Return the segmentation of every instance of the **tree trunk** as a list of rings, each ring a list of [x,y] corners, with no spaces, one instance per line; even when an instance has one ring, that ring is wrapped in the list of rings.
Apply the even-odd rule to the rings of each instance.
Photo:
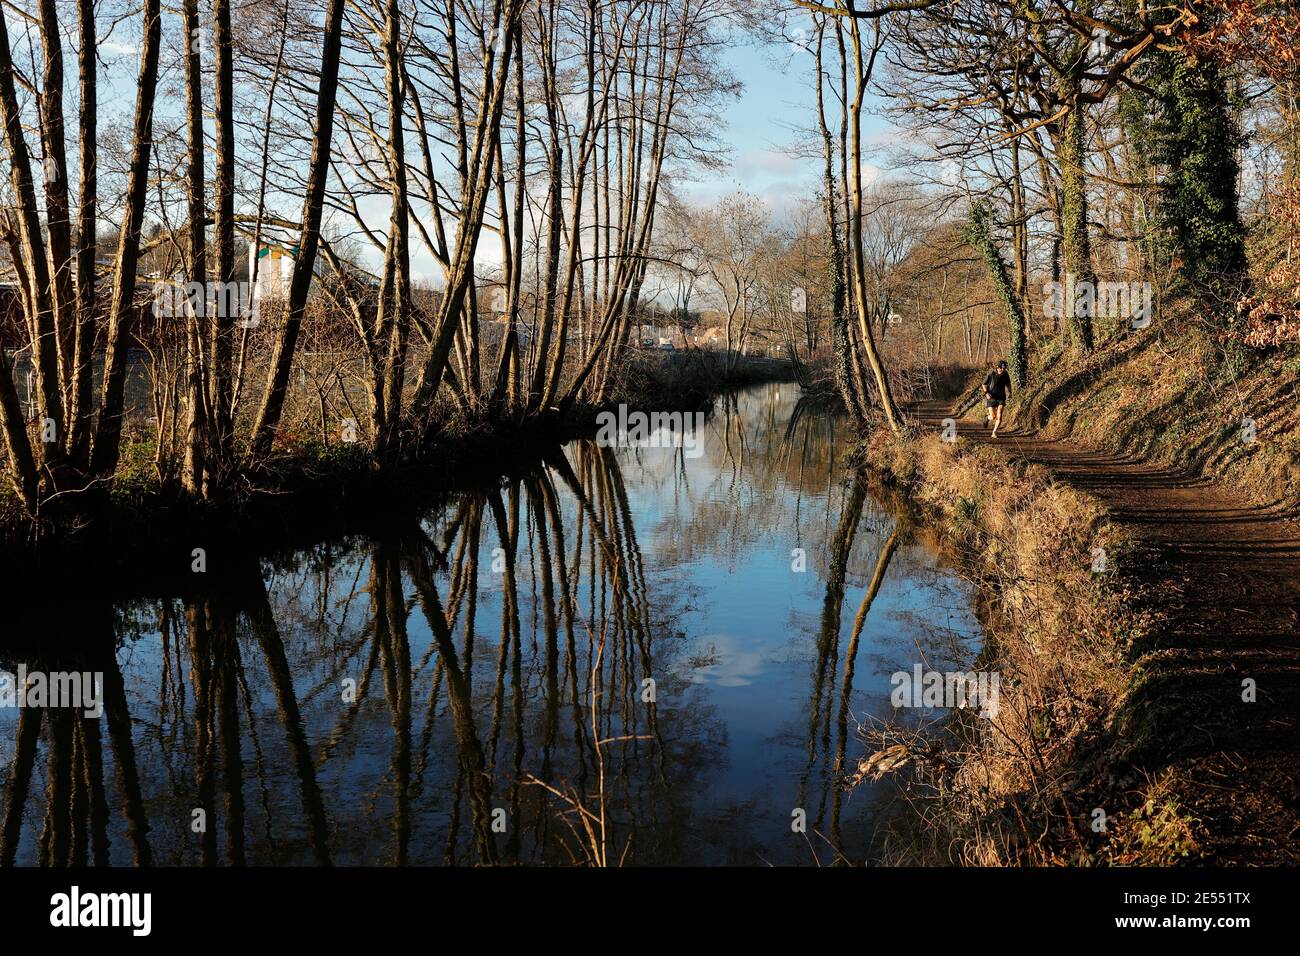
[[[188,206],[187,248],[190,288],[202,289],[196,296],[187,293],[185,305],[187,336],[185,374],[187,407],[182,483],[189,495],[202,496],[204,484],[203,442],[207,428],[204,388],[204,358],[202,350],[202,323],[207,314],[208,300],[206,253],[205,156],[201,53],[202,47],[197,0],[183,0],[183,17],[187,44],[185,56],[185,83],[187,122],[189,145],[187,178]],[[217,294],[217,311],[221,311],[223,295]]]
[[[209,415],[208,467],[217,469],[221,477],[231,467],[233,456],[233,349],[235,317],[246,306],[233,284],[236,263],[234,209],[236,159],[235,152],[233,73],[233,41],[230,0],[214,0],[214,101],[216,162],[214,188],[214,215],[215,279],[221,292],[215,316],[210,324],[208,401]],[[252,306],[251,285],[248,306]]]
[[[1085,301],[1095,301],[1096,277],[1092,265],[1088,221],[1088,202],[1085,166],[1086,158],[1086,118],[1084,105],[1077,99],[1082,81],[1081,67],[1065,75],[1062,99],[1073,104],[1068,114],[1063,118],[1061,136],[1058,148],[1062,182],[1062,236],[1065,273],[1062,299],[1068,311],[1074,345],[1086,353],[1093,349],[1092,308],[1075,308],[1080,291],[1092,290]]]
[[[130,165],[111,301],[104,376],[99,415],[92,448],[92,469],[98,476],[109,476],[116,468],[120,451],[127,358],[135,300],[136,275],[151,153],[154,104],[158,71],[161,26],[159,0],[144,0],[143,18],[144,36],[140,59]]]
[[[862,230],[863,213],[861,172],[862,168],[861,119],[862,104],[879,46],[872,49],[869,61],[864,65],[859,24],[855,20],[851,23],[850,36],[853,53],[855,85],[849,111],[851,141],[849,166],[851,206],[849,223],[850,245],[853,267],[853,281],[860,332],[868,363],[875,381],[886,422],[894,434],[901,434],[901,423],[894,401],[887,372],[875,343],[869,319],[865,273]]]
[[[50,298],[50,272],[30,164],[30,156],[24,134],[21,109],[17,98],[6,17],[0,9],[0,115],[10,159],[10,178],[18,230],[19,248],[14,251],[15,264],[21,258],[26,271],[24,298],[28,305],[28,324],[32,334],[31,349],[40,403],[39,416],[53,420],[56,430],[63,426],[56,332]],[[63,454],[58,440],[45,446],[44,457],[48,465],[57,465]],[[20,476],[27,466],[24,461],[14,460]],[[7,436],[11,448],[21,442]],[[31,455],[30,443],[23,441],[28,445],[27,458]]]
[[[94,0],[78,0],[79,45],[78,60],[80,96],[79,145],[80,169],[77,238],[76,330],[73,353],[74,382],[69,395],[71,406],[68,413],[67,448],[72,466],[83,471],[89,464],[90,419],[92,414],[95,329],[97,232],[97,92],[96,55],[97,45]]]
[[[253,462],[269,454],[282,413],[297,341],[312,279],[329,168],[340,57],[344,0],[328,0],[316,105],[316,122],[306,190],[302,212],[299,252],[294,264],[284,322],[274,343],[270,370],[253,432],[250,453]]]

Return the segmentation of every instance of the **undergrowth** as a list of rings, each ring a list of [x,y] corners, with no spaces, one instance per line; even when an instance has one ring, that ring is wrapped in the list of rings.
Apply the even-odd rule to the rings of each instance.
[[[857,778],[878,779],[888,767],[917,812],[901,819],[889,835],[888,861],[909,864],[1027,865],[1166,863],[1181,860],[1195,841],[1195,827],[1159,782],[1145,779],[1124,760],[1128,750],[1117,726],[1125,693],[1135,678],[1131,650],[1156,625],[1151,612],[1138,611],[1137,587],[1123,569],[1134,556],[1134,543],[1109,521],[1104,507],[1092,496],[1053,479],[1046,469],[963,440],[948,444],[935,434],[895,438],[880,430],[855,449],[856,462],[898,484],[943,527],[980,585],[988,644],[979,666],[1000,673],[1000,704],[994,718],[959,711],[928,735],[888,724],[865,730],[872,749]]]

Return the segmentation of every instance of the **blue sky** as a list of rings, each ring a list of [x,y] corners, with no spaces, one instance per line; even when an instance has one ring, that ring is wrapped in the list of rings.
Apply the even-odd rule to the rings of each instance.
[[[800,127],[816,127],[812,53],[783,45],[759,47],[751,44],[734,46],[723,59],[745,86],[740,98],[725,108],[726,128],[718,135],[732,147],[731,164],[727,169],[701,176],[697,182],[681,184],[680,191],[691,203],[707,204],[738,188],[760,196],[777,214],[787,209],[793,200],[814,195],[822,172],[819,158],[801,158],[794,149],[811,136]],[[879,97],[869,96],[863,118],[864,139],[868,144],[885,139],[893,130],[889,123],[879,116],[866,114],[882,105]],[[832,123],[839,104],[828,102]],[[809,142],[807,148],[818,149],[817,142]],[[878,171],[871,166],[869,176]]]

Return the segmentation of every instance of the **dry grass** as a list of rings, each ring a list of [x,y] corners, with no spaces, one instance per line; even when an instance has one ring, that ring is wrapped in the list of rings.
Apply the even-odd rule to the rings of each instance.
[[[988,643],[979,667],[1000,673],[1000,707],[994,719],[957,711],[943,726],[944,747],[936,749],[933,735],[879,726],[865,732],[875,752],[861,772],[874,773],[886,752],[895,768],[908,767],[907,795],[919,815],[891,836],[889,858],[896,862],[976,865],[1094,863],[1111,861],[1116,846],[1123,846],[1124,862],[1165,860],[1190,841],[1176,813],[1148,787],[1133,787],[1107,773],[1104,759],[1115,713],[1133,674],[1127,649],[1154,624],[1133,609],[1133,587],[1122,570],[1131,545],[1107,519],[1104,507],[1093,497],[1053,480],[1045,468],[1011,462],[995,449],[966,442],[944,443],[936,435],[896,440],[879,431],[858,451],[865,465],[906,485],[911,497],[944,523],[971,573],[980,578]],[[1147,840],[1103,841],[1091,828],[1093,808],[1104,805],[1121,818],[1155,800],[1159,825],[1147,828]],[[1108,571],[1093,572],[1094,548],[1105,548]]]
[[[1114,335],[1085,360],[1059,347],[1044,354],[1034,370],[1033,385],[1014,397],[1008,410],[1012,421],[1037,425],[1046,437],[1067,438],[1086,447],[1124,455],[1193,475],[1222,480],[1255,503],[1295,511],[1300,508],[1300,353],[1295,346],[1263,351],[1251,349],[1216,332],[1201,315],[1185,312],[1161,317],[1143,332]],[[1248,444],[1242,440],[1243,419],[1253,421],[1257,440]]]

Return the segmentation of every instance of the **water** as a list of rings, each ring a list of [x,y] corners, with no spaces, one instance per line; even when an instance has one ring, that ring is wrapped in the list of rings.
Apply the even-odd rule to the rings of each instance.
[[[83,720],[67,709],[46,711],[38,741],[30,732],[39,710],[0,707],[0,766],[6,802],[2,861],[105,860],[114,864],[426,864],[539,863],[807,865],[871,861],[881,845],[881,823],[897,810],[891,782],[846,789],[843,781],[866,751],[858,726],[890,715],[890,675],[918,663],[938,670],[970,667],[980,640],[968,587],[942,562],[924,534],[893,517],[839,469],[844,431],[833,418],[801,405],[794,385],[764,385],[719,400],[697,458],[673,448],[604,448],[578,441],[516,478],[458,496],[408,527],[331,542],[271,562],[249,554],[240,569],[207,572],[195,593],[53,608],[44,626],[76,634],[74,650],[33,652],[0,644],[0,667],[96,670],[104,674],[104,715]],[[914,710],[897,713],[909,723],[936,715]],[[20,746],[20,714],[35,745]],[[791,829],[802,810],[806,832]]]

